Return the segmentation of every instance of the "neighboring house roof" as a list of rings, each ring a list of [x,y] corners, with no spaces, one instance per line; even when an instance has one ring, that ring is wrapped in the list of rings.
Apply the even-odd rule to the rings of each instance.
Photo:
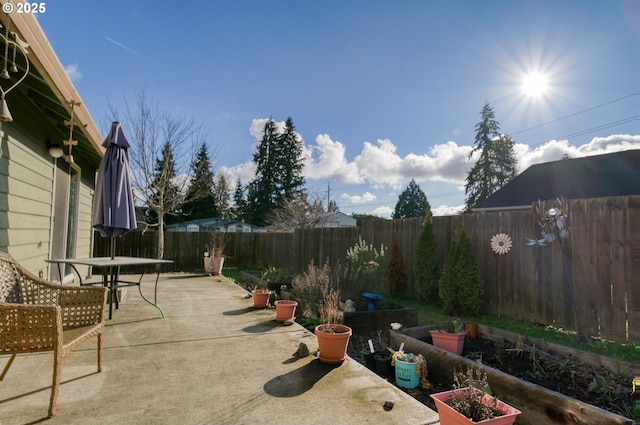
[[[333,211],[331,212],[326,212],[322,214],[318,217],[317,223],[314,227],[356,227],[357,223],[356,219],[343,213],[339,211]]]
[[[193,220],[174,224],[166,226],[166,231],[173,231],[184,232],[189,231],[189,228],[197,227],[201,231],[209,231],[215,229],[222,229],[220,228],[228,229],[231,227],[241,226],[247,228],[251,228],[253,232],[260,228],[255,225],[236,220],[231,220],[220,218],[205,218],[203,219]]]
[[[640,194],[640,150],[636,149],[600,155],[572,159],[568,159],[532,165],[488,198],[478,204],[472,211],[478,211],[496,209],[504,209],[527,208],[539,200],[547,200],[562,197],[566,199],[578,199],[623,196]]]

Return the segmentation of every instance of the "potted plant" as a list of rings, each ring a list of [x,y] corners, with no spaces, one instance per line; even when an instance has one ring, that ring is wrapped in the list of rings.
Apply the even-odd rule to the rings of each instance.
[[[506,425],[513,424],[520,411],[488,394],[489,387],[486,373],[477,368],[469,366],[466,373],[461,372],[454,372],[454,382],[452,390],[430,395],[434,400],[439,416],[440,423],[444,425],[455,424],[468,425],[477,424]]]
[[[285,299],[280,299],[273,302],[276,310],[276,321],[280,322],[284,322],[288,320],[295,320],[295,312],[298,305],[297,301]]]
[[[340,293],[338,289],[328,288],[323,293],[319,310],[322,323],[316,326],[314,332],[318,339],[319,355],[319,359],[322,363],[333,364],[341,364],[345,359],[349,340],[352,333],[352,329],[345,325],[339,324],[340,314],[339,308],[340,302]]]
[[[211,275],[220,275],[222,271],[225,256],[224,253],[225,248],[228,242],[226,233],[215,229],[210,236],[209,242],[207,243],[206,250],[204,254],[204,265],[205,271]]]
[[[266,288],[262,288],[255,286],[251,293],[253,300],[253,307],[261,309],[269,307],[270,299],[272,291]]]
[[[267,282],[267,286],[270,290],[274,291],[280,295],[284,291],[291,291],[292,282],[295,276],[295,273],[287,269],[274,267],[270,267],[262,274],[262,279]]]
[[[426,360],[422,354],[417,355],[400,350],[394,352],[391,360],[391,364],[395,369],[395,381],[397,386],[402,388],[413,389],[418,387],[423,381],[423,387],[427,388],[430,387],[427,380],[427,375]]]
[[[441,329],[431,330],[430,332],[432,339],[433,345],[461,356],[464,346],[464,340],[467,334],[464,330],[463,326],[459,321],[455,320],[453,322],[453,331],[451,332]]]

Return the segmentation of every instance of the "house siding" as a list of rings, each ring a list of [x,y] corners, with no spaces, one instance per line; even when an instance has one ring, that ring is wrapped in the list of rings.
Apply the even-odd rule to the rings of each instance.
[[[6,202],[2,216],[6,220],[0,224],[6,231],[6,240],[2,241],[2,248],[10,253],[26,268],[36,274],[46,275],[47,265],[44,260],[48,258],[50,237],[51,211],[51,197],[53,169],[53,162],[44,156],[28,136],[17,131],[14,126],[6,139],[3,151],[3,161],[7,161],[6,174],[2,176],[6,184],[1,187],[3,198]]]

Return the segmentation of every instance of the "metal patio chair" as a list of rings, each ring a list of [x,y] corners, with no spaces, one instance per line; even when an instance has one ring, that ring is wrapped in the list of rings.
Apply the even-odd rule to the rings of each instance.
[[[0,376],[2,381],[17,354],[52,351],[54,355],[52,384],[48,417],[52,417],[55,413],[61,377],[62,359],[81,343],[94,336],[98,336],[97,359],[99,373],[102,369],[103,341],[107,293],[107,289],[102,287],[89,287],[65,286],[47,281],[36,276],[18,264],[11,255],[0,251],[0,355],[11,355]]]

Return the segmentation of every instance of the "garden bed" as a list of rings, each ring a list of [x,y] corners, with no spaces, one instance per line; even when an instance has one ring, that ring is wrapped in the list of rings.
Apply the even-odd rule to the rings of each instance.
[[[354,333],[375,331],[379,329],[386,329],[390,328],[390,324],[396,322],[400,323],[405,327],[412,327],[417,325],[418,314],[416,309],[403,306],[391,303],[385,303],[384,308],[371,311],[365,311],[345,312],[343,315],[344,324],[352,328]]]
[[[427,358],[429,381],[436,385],[436,389],[450,389],[454,369],[466,369],[467,365],[479,366],[486,371],[494,394],[504,401],[522,411],[518,424],[581,424],[598,425],[619,424],[632,425],[632,420],[611,411],[614,401],[627,396],[627,405],[631,407],[630,392],[632,375],[629,375],[628,382],[619,380],[617,374],[634,373],[631,364],[591,353],[580,351],[484,326],[478,325],[478,340],[467,338],[462,357],[449,353],[430,344],[429,330],[437,327],[417,327],[398,332],[390,331],[389,344],[396,349],[404,342],[406,352],[421,353]],[[601,408],[589,403],[600,402]],[[428,398],[428,394],[422,394],[420,398]],[[527,382],[527,377],[537,382]],[[582,398],[588,401],[579,400],[573,396]],[[546,363],[548,357],[552,363]],[[570,387],[577,391],[569,391]]]

